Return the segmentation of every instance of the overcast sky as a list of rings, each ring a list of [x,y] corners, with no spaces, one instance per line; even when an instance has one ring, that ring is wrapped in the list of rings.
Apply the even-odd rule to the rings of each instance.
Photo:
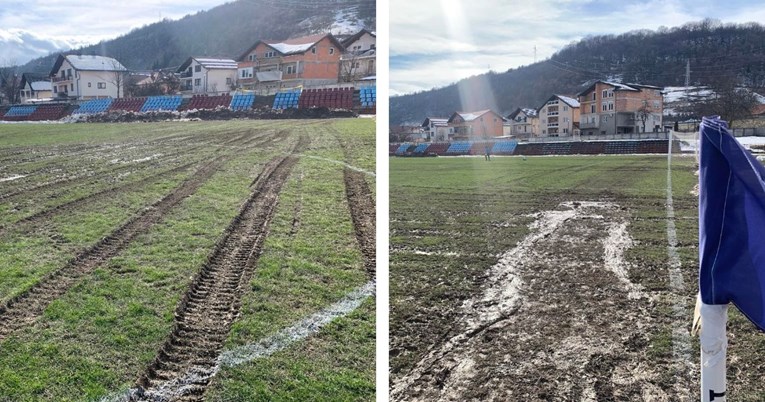
[[[624,33],[631,30],[678,26],[687,22],[715,18],[725,22],[765,22],[765,3],[761,0],[649,0],[645,1],[577,0],[390,0],[390,77],[391,95],[403,94],[447,85],[460,79],[492,70],[497,72],[534,63],[534,45],[537,50],[537,61],[543,60],[573,41],[577,41],[588,35]]]
[[[9,60],[22,64],[31,59],[61,49],[96,43],[101,40],[114,38],[144,25],[158,21],[162,18],[178,19],[188,14],[209,9],[227,2],[226,0],[134,0],[127,1],[69,0],[0,0],[0,65]]]

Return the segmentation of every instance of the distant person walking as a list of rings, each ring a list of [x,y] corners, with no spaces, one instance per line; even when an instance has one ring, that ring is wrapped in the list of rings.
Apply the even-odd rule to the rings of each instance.
[[[489,145],[485,145],[485,159],[486,161],[490,161],[490,151],[491,149]]]

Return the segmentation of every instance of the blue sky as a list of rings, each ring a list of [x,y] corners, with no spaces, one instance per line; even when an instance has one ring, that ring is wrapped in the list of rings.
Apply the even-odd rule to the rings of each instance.
[[[391,95],[410,93],[450,84],[464,78],[491,70],[500,72],[534,62],[534,49],[536,45],[538,61],[547,58],[568,44],[590,35],[617,34],[640,29],[654,30],[662,26],[671,27],[708,18],[737,23],[765,21],[765,3],[760,0],[728,0],[724,2],[709,0],[648,0],[644,1],[566,0],[464,0],[390,0],[390,79]]]
[[[144,25],[158,21],[163,18],[177,19],[191,13],[212,8],[228,2],[225,0],[140,0],[99,2],[95,0],[0,0],[0,67],[11,61],[21,64],[52,51],[96,43],[101,40],[114,38]]]

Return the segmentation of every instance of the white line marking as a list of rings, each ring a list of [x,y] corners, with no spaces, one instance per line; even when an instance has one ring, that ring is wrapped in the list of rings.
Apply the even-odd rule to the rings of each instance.
[[[673,361],[676,372],[676,382],[675,387],[677,394],[676,396],[682,400],[691,400],[690,392],[679,382],[677,377],[692,369],[691,358],[690,335],[685,323],[688,318],[688,314],[684,297],[685,291],[684,280],[681,269],[682,264],[677,251],[677,236],[674,218],[671,167],[671,146],[672,142],[670,139],[670,148],[667,158],[668,163],[667,172],[666,220],[668,244],[667,248],[669,263],[669,278],[672,302],[672,311],[674,320],[680,325],[674,325],[672,329]]]
[[[157,389],[146,392],[143,397],[135,400],[168,401],[180,396],[193,384],[212,378],[223,367],[232,367],[258,359],[267,357],[286,348],[295,342],[300,341],[319,331],[323,327],[338,318],[346,316],[357,309],[367,298],[373,296],[375,292],[375,282],[371,281],[366,284],[352,291],[337,302],[318,312],[299,321],[293,325],[263,339],[256,343],[242,346],[223,352],[218,358],[216,366],[211,370],[205,370],[198,367],[192,367],[179,378],[161,384]],[[137,389],[130,389],[100,398],[98,402],[127,402],[131,396],[136,397]]]

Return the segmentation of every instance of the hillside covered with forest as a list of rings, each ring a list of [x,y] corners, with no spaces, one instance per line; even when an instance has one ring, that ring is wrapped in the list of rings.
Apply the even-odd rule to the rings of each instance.
[[[236,58],[257,40],[268,39],[284,39],[321,32],[348,32],[362,28],[374,30],[376,26],[375,0],[317,0],[295,1],[251,0],[238,0],[176,20],[165,20],[139,28],[112,40],[74,50],[68,53],[115,57],[130,70],[142,70],[177,67],[189,56],[200,56]],[[57,54],[49,56],[33,60],[20,68],[22,72],[49,73]]]
[[[554,93],[573,95],[599,79],[663,86],[679,86],[685,84],[686,64],[690,62],[690,85],[711,85],[722,76],[733,77],[741,84],[756,89],[765,87],[765,26],[757,24],[724,24],[714,20],[704,20],[673,28],[661,28],[655,31],[645,30],[619,34],[587,37],[560,50],[547,60],[500,73],[492,72],[468,78],[446,87],[390,98],[390,125],[419,123],[427,116],[448,116],[456,110],[469,111],[491,108],[505,115],[520,107],[538,107]]]

